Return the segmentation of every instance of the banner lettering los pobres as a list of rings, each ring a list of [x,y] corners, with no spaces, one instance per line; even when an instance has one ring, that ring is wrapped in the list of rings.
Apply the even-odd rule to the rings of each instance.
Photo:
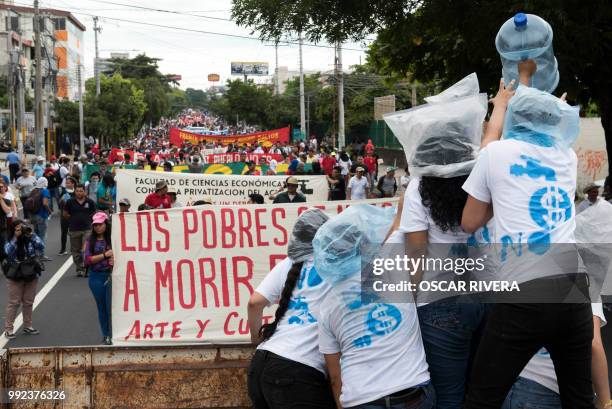
[[[344,210],[347,206],[366,203],[382,206],[397,205],[397,198],[360,201],[321,202],[277,205],[210,206],[113,214],[112,242],[114,251],[114,267],[112,277],[112,322],[113,342],[118,345],[248,341],[249,337],[247,318],[247,305],[249,297],[265,276],[275,265],[286,257],[286,250],[292,229],[299,215],[310,207],[321,208],[332,216]],[[273,308],[264,311],[264,321],[270,321],[273,316]]]
[[[167,182],[169,190],[177,193],[177,202],[186,205],[208,196],[212,199],[214,204],[227,205],[248,203],[248,194],[259,193],[270,203],[268,196],[281,188],[288,176],[257,176],[198,174],[118,169],[116,175],[118,200],[127,197],[135,208],[144,202],[147,195],[155,191],[155,184],[162,179]],[[299,183],[298,191],[305,195],[308,202],[328,200],[328,185],[324,175],[309,175],[307,176],[297,176]]]
[[[189,142],[193,144],[198,144],[201,142],[212,142],[225,145],[234,144],[239,144],[237,145],[260,143],[265,147],[269,147],[276,143],[289,142],[289,127],[249,134],[237,135],[203,135],[182,130],[178,128],[171,128],[169,132],[169,138],[172,145],[180,146],[185,142]]]

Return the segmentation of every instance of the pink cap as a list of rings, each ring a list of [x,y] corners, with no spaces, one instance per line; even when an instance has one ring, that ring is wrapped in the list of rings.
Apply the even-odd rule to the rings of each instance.
[[[100,224],[104,223],[108,220],[108,216],[106,213],[102,212],[98,212],[94,214],[92,218],[92,223],[95,224]]]

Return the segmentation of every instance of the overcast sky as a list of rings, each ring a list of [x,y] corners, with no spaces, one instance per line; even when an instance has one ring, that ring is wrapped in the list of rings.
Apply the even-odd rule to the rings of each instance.
[[[102,31],[99,37],[100,57],[109,57],[111,52],[129,52],[131,57],[143,52],[152,57],[162,58],[159,64],[162,73],[182,74],[181,88],[208,88],[211,84],[206,80],[209,73],[219,73],[222,82],[230,78],[230,61],[269,61],[270,74],[274,73],[275,63],[274,47],[265,45],[260,41],[169,29],[113,20],[113,18],[205,31],[247,36],[251,36],[249,30],[237,26],[232,21],[228,21],[136,9],[108,3],[116,3],[182,12],[226,19],[230,18],[231,0],[103,0],[41,0],[41,7],[55,8],[71,11],[87,28],[85,35],[85,68],[88,76],[93,76],[93,60],[95,53],[92,15],[99,15]],[[326,71],[333,69],[334,49],[303,46],[304,69]],[[279,46],[279,66],[288,66],[290,70],[298,70],[298,45]],[[345,68],[365,60],[365,53],[361,51],[343,50],[343,64]],[[346,48],[363,49],[364,44],[345,44]],[[16,0],[15,3],[29,3],[29,0]]]

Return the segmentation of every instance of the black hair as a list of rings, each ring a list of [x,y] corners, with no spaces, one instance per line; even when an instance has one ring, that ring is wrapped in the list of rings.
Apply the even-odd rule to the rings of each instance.
[[[111,224],[108,219],[103,223],[106,225],[106,229],[104,233],[105,248],[104,252],[112,247],[111,240]],[[96,255],[95,250],[95,242],[98,240],[94,225],[92,223],[92,230],[89,239],[89,250],[91,255]]]
[[[251,194],[250,193],[249,198],[256,204],[264,204],[264,198],[261,194],[255,193]]]
[[[105,187],[111,187],[115,186],[115,181],[113,175],[109,173],[106,173],[103,177],[102,182]]]
[[[463,209],[467,200],[467,194],[462,188],[463,183],[467,180],[468,175],[464,175],[450,178],[443,178],[427,176],[423,176],[420,181],[419,190],[421,197],[422,204],[429,209],[432,218],[437,226],[444,232],[457,230],[461,224]]]
[[[143,203],[144,204],[140,204],[137,209],[139,211],[143,211],[150,210],[151,208],[151,207]]]
[[[207,205],[211,204],[203,200],[199,200],[194,202],[193,202],[192,206],[197,206]]]
[[[76,183],[74,188],[75,190],[79,188],[83,188],[81,189],[85,190],[85,188],[84,184],[78,183]]]
[[[291,296],[299,278],[304,262],[298,262],[293,264],[289,271],[283,288],[278,306],[275,313],[275,318],[273,322],[262,325],[259,334],[262,340],[265,341],[272,337],[276,330],[278,325],[288,310]]]

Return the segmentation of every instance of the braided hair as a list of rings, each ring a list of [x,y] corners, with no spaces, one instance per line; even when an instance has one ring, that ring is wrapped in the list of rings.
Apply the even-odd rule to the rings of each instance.
[[[280,300],[275,314],[275,318],[273,322],[262,325],[259,334],[263,342],[272,337],[276,330],[278,325],[288,310],[291,296],[300,276],[304,262],[297,262],[292,264],[292,266],[289,271],[282,291]]]

